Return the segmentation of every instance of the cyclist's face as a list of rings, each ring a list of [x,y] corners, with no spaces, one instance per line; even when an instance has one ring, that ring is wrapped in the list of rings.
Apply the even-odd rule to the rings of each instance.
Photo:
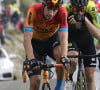
[[[58,12],[58,8],[57,7],[53,7],[45,6],[44,9],[44,16],[47,21],[53,20],[52,19],[56,14]]]
[[[81,8],[79,8],[72,6],[73,12],[75,14],[83,15],[85,12],[87,7],[85,6]]]

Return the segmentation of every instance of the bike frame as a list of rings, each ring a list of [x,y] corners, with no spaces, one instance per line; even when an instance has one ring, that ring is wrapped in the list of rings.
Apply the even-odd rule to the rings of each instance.
[[[82,90],[87,90],[87,86],[85,73],[83,61],[83,58],[82,57],[78,57],[78,67],[77,80],[75,88],[75,90]],[[79,85],[80,82],[80,88],[79,88],[78,84]],[[84,89],[83,88],[83,83],[84,85]],[[80,55],[81,55],[80,51],[79,54]],[[84,80],[83,81],[83,79],[84,79]]]
[[[48,68],[44,68],[46,69],[43,69],[43,75],[42,73],[43,79],[42,90],[46,90],[44,89],[45,87],[46,84],[48,89],[49,90],[51,90],[49,82],[49,73]],[[53,65],[49,68],[53,68],[54,66],[54,68],[59,67],[64,67],[63,64],[50,64]],[[65,69],[64,71],[66,79],[67,80],[69,80],[69,75]],[[50,65],[49,63],[48,65]]]
[[[43,76],[43,83],[49,83],[49,73],[48,69],[44,69]],[[51,65],[55,65],[50,68],[55,67],[53,68],[60,67],[64,67],[63,64],[53,64]],[[69,77],[68,74],[66,70],[64,70],[65,76],[67,81],[68,79],[69,81]],[[49,63],[49,65],[50,65],[50,64]]]
[[[100,57],[100,55],[95,55],[97,54],[93,55],[82,55],[79,50],[79,55],[71,55],[67,57],[70,58],[78,58],[78,67],[77,80],[75,86],[75,90],[82,90],[87,90],[87,86],[85,73],[83,61],[83,58],[88,57],[94,57],[92,58]],[[80,87],[78,86],[80,83]],[[84,85],[84,89],[83,89],[83,85]],[[84,80],[84,81],[81,80],[85,79]]]

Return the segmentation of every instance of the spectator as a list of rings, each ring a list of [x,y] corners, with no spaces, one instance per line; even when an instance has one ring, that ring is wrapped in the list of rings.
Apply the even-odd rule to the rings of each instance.
[[[2,23],[0,21],[0,44],[3,45],[5,44],[4,37],[4,33]]]
[[[19,20],[19,16],[16,10],[11,17],[11,22],[16,26]]]

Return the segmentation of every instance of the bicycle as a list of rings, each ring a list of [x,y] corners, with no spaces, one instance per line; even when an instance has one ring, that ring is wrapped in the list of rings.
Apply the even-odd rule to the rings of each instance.
[[[67,82],[68,79],[69,81],[69,64],[68,62],[68,67],[66,67],[64,66],[65,62],[62,64],[47,64],[44,62],[45,63],[40,63],[39,65],[41,70],[43,70],[42,77],[43,75],[43,79],[42,90],[51,90],[50,81],[51,78],[49,78],[49,69],[52,68],[60,67],[64,67],[65,78]],[[24,63],[23,70],[22,76],[23,74],[22,78],[23,76],[23,82],[25,83],[27,79],[27,70],[33,68],[31,67],[30,66],[26,64],[26,66]],[[53,76],[52,75],[52,77],[53,77]]]
[[[75,84],[75,88],[73,89],[78,90],[87,90],[87,85],[86,81],[85,72],[84,68],[83,59],[87,57],[92,57],[96,59],[96,57],[100,57],[100,55],[82,55],[80,51],[79,50],[79,55],[71,55],[67,57],[70,58],[78,58],[78,67],[77,80]]]

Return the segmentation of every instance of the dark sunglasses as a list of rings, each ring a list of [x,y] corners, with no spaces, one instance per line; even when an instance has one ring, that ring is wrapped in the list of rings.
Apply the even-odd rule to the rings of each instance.
[[[73,11],[76,12],[81,12],[79,11],[84,12],[86,11],[86,7],[79,8],[72,6]]]

